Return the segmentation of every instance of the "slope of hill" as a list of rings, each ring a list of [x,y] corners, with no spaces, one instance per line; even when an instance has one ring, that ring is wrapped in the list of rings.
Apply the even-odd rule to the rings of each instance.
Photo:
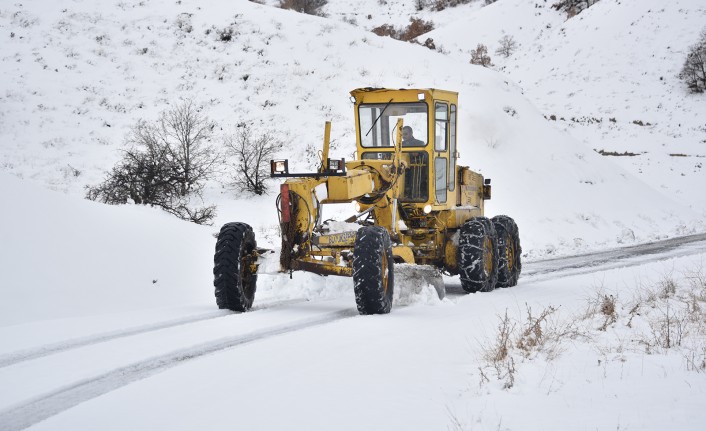
[[[706,3],[696,0],[622,2],[615,0],[602,0],[571,19],[549,7],[551,3],[537,3],[518,0],[501,0],[426,35],[446,48],[452,56],[467,59],[478,43],[487,44],[495,67],[518,83],[527,97],[548,117],[555,116],[557,128],[567,131],[591,149],[619,154],[630,153],[634,156],[612,157],[613,161],[634,174],[641,180],[702,213],[706,212],[706,202],[700,190],[706,182],[706,95],[688,94],[686,87],[677,77],[689,47],[695,43],[706,24]],[[502,35],[512,36],[518,44],[517,50],[508,58],[493,54]]]
[[[138,119],[154,120],[158,112],[183,99],[193,99],[224,133],[232,132],[236,124],[243,121],[280,134],[285,142],[281,154],[293,158],[293,165],[313,167],[325,119],[333,120],[333,154],[350,155],[354,140],[348,89],[367,86],[451,88],[461,93],[459,127],[461,161],[494,180],[495,190],[488,207],[489,214],[508,213],[519,221],[527,254],[538,255],[646,240],[700,229],[697,215],[649,187],[557,128],[522,95],[521,89],[498,73],[414,45],[378,37],[347,24],[244,1],[216,2],[205,9],[196,1],[183,1],[175,5],[165,0],[114,3],[104,0],[86,4],[60,2],[49,7],[37,1],[2,8],[0,24],[10,35],[0,63],[0,75],[6,87],[2,93],[0,162],[5,171],[78,195],[85,184],[95,184],[119,156],[123,136]],[[277,231],[271,196],[252,200],[220,184],[228,180],[225,174],[212,184],[207,198],[221,205],[219,222],[236,219],[251,222],[271,238]],[[237,211],[244,200],[263,210],[257,213]],[[493,10],[494,4],[479,11]]]

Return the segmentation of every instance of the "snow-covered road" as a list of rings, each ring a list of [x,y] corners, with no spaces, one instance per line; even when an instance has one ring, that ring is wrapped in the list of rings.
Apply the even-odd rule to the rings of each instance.
[[[90,334],[96,316],[81,318],[81,330],[61,335],[31,347],[0,352],[0,387],[9,388],[0,394],[0,429],[19,430],[35,425],[40,429],[80,428],[96,422],[108,410],[114,419],[107,429],[149,428],[156,424],[188,430],[204,412],[195,412],[188,400],[218,404],[232,398],[249,400],[229,406],[232,412],[215,414],[213,418],[247,413],[256,402],[288,407],[265,421],[267,429],[333,429],[334,422],[300,421],[308,416],[294,406],[303,406],[305,398],[329,404],[325,391],[343,392],[341,401],[348,404],[362,397],[381,400],[377,390],[387,391],[386,400],[411,396],[418,402],[424,401],[423,392],[410,396],[404,388],[417,380],[423,387],[436,386],[428,395],[432,399],[451,397],[445,405],[453,404],[453,391],[463,391],[468,382],[443,383],[445,379],[460,375],[457,367],[474,369],[468,338],[482,339],[484,332],[492,328],[499,311],[525,303],[554,304],[572,309],[586,290],[580,281],[608,271],[625,271],[630,267],[643,267],[690,256],[706,256],[706,233],[609,251],[525,263],[519,286],[486,294],[462,295],[457,279],[446,278],[448,298],[443,301],[428,298],[410,306],[396,307],[390,316],[358,316],[350,290],[333,299],[262,301],[253,311],[242,314],[192,307],[145,310],[141,314],[127,313],[111,317],[113,328]],[[145,412],[139,400],[123,394],[148,387],[151,399],[169,397],[175,383],[181,388],[180,411],[165,416],[163,412]],[[192,380],[197,375],[219,388],[197,394],[183,379]],[[410,423],[404,429],[430,429],[414,415],[395,423]],[[321,376],[346,374],[349,367],[357,379],[330,381]],[[255,379],[243,386],[221,387],[224,382],[239,378]],[[4,338],[11,339],[13,327],[21,338],[26,325],[5,328]],[[348,425],[335,422],[337,429],[357,429],[363,422],[354,419]],[[425,373],[437,374],[436,367],[451,367],[454,371],[430,379]],[[229,428],[217,420],[204,428]],[[438,426],[438,405],[434,405],[433,422]],[[286,288],[287,276],[279,276],[282,289]],[[384,416],[381,404],[372,416]],[[350,414],[331,414],[337,421]],[[252,356],[247,350],[268,350]],[[41,325],[53,326],[54,321],[35,323]],[[331,360],[331,354],[347,360]],[[291,354],[298,360],[288,365]],[[154,316],[170,316],[158,321]],[[248,423],[261,424],[261,418]]]

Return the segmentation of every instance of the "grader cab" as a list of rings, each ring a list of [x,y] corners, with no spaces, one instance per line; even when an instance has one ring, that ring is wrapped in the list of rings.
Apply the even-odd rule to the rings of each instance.
[[[456,165],[459,154],[457,141],[458,93],[434,89],[380,89],[364,88],[351,91],[355,104],[356,158],[349,161],[329,157],[330,123],[326,123],[321,164],[315,173],[290,173],[288,160],[274,160],[271,164],[272,177],[284,179],[277,200],[282,240],[280,260],[281,272],[302,270],[324,275],[352,276],[357,307],[360,314],[382,314],[391,311],[394,286],[395,263],[416,264],[451,275],[460,275],[461,286],[467,292],[490,291],[497,287],[514,287],[521,272],[521,250],[517,225],[509,216],[497,216],[489,219],[484,216],[484,201],[491,198],[490,180],[464,166]],[[252,306],[256,287],[259,251],[251,227],[243,223],[227,223],[219,232],[214,260],[214,281],[217,303],[220,307],[244,312]],[[322,212],[327,204],[355,203],[356,212],[343,222],[323,221]]]

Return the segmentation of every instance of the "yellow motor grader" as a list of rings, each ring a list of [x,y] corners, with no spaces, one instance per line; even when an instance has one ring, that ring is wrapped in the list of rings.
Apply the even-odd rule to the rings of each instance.
[[[271,161],[271,177],[284,179],[277,200],[282,240],[280,258],[281,272],[301,270],[324,275],[352,276],[358,311],[362,314],[381,314],[390,312],[393,298],[395,265],[401,263],[430,266],[449,275],[460,275],[461,287],[469,293],[516,285],[521,269],[521,251],[518,228],[512,218],[506,216],[484,217],[484,201],[491,198],[490,180],[464,166],[456,165],[459,155],[457,141],[458,93],[435,89],[395,89],[361,88],[350,92],[355,103],[356,158],[349,161],[329,157],[330,123],[326,123],[320,168],[314,173],[290,173],[288,160]],[[246,312],[252,305],[256,288],[259,253],[252,228],[245,223],[228,223],[220,229],[214,259],[214,278],[215,294],[218,307]],[[322,221],[322,210],[325,205],[355,202],[356,213],[343,222]]]

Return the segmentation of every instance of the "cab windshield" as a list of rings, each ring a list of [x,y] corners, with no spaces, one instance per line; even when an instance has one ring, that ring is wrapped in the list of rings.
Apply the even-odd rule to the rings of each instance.
[[[428,115],[427,104],[423,102],[408,103],[370,104],[359,105],[360,137],[361,145],[366,148],[383,147],[394,147],[397,130],[395,130],[398,119],[402,118],[405,128],[403,146],[422,147],[428,143]]]

